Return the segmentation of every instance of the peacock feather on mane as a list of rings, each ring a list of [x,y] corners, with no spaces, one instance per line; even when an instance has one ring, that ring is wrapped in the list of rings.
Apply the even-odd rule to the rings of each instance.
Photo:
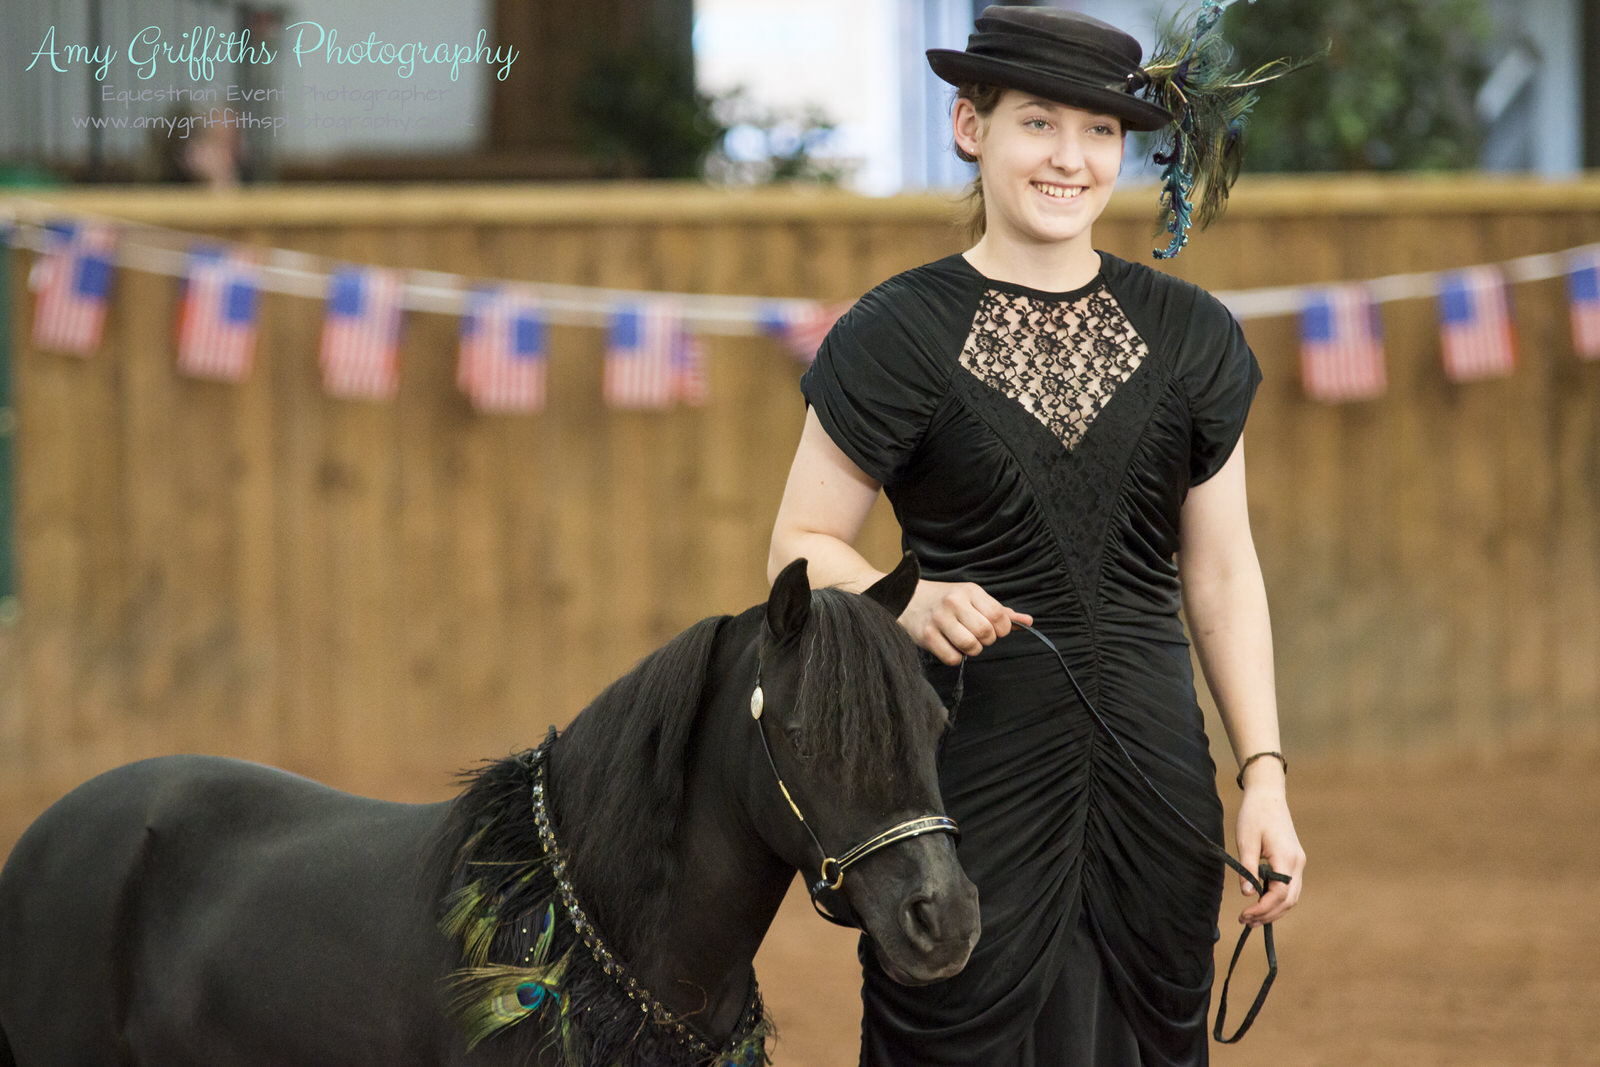
[[[458,947],[460,966],[449,978],[450,1009],[470,1049],[489,1041],[515,1041],[532,1063],[537,1050],[552,1051],[561,1067],[757,1067],[771,1064],[767,1049],[772,1029],[753,984],[745,1017],[725,1048],[713,1048],[680,1019],[667,1013],[606,949],[566,882],[564,857],[556,847],[543,805],[543,756],[555,739],[554,731],[541,749],[520,753],[482,770],[459,804],[472,829],[454,857],[450,888],[443,902],[440,928]]]

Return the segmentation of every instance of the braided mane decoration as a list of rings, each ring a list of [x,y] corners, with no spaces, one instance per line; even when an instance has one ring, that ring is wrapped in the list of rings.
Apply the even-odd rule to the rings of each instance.
[[[763,1067],[771,1063],[766,1046],[772,1031],[752,973],[747,1005],[725,1047],[715,1048],[703,1034],[656,999],[611,952],[576,898],[546,805],[545,756],[556,735],[554,728],[540,748],[515,755],[483,771],[474,787],[480,811],[501,813],[483,818],[458,854],[441,929],[461,946],[462,967],[452,975],[452,1011],[467,1036],[469,1049],[498,1035],[538,1029],[544,1047],[556,1051],[561,1067]]]
[[[1317,57],[1304,60],[1275,59],[1246,73],[1231,71],[1232,50],[1218,27],[1228,0],[1202,0],[1192,33],[1183,33],[1174,16],[1161,27],[1151,61],[1143,68],[1150,79],[1145,95],[1174,114],[1174,122],[1162,133],[1163,150],[1157,150],[1152,159],[1163,166],[1160,229],[1171,236],[1167,248],[1154,251],[1156,259],[1172,258],[1185,247],[1192,224],[1203,229],[1220,216],[1242,165],[1244,131],[1259,87],[1306,65]],[[1198,205],[1191,199],[1198,189]]]

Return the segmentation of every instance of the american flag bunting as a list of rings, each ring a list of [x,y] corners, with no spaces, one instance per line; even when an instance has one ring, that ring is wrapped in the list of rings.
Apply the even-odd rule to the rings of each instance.
[[[1491,266],[1478,266],[1444,274],[1439,281],[1438,301],[1443,359],[1446,376],[1456,383],[1509,375],[1515,366],[1515,347],[1505,282],[1498,268]]]
[[[260,267],[247,256],[236,251],[210,247],[194,249],[187,258],[180,310],[177,363],[180,371],[190,376],[235,383],[247,380],[251,369],[259,328]]]
[[[706,358],[703,340],[685,327],[681,327],[672,351],[672,378],[675,396],[679,402],[693,406],[703,406],[708,400],[709,390],[706,368]]]
[[[1306,395],[1315,400],[1329,402],[1370,399],[1382,396],[1386,386],[1381,320],[1377,306],[1365,286],[1355,284],[1329,287],[1311,292],[1301,310],[1301,376]]]
[[[604,377],[604,398],[610,406],[623,409],[662,409],[679,400],[690,404],[704,404],[707,393],[703,346],[687,329],[676,300],[654,299],[624,306],[612,311],[608,325]]]
[[[850,306],[848,302],[828,305],[812,301],[784,301],[770,303],[761,309],[760,324],[763,332],[778,339],[795,358],[806,364],[813,362],[822,341],[834,324]]]
[[[1571,322],[1575,352],[1584,360],[1600,360],[1600,251],[1591,249],[1574,255],[1568,276]]]
[[[57,225],[48,228],[50,247],[36,263],[29,282],[36,293],[32,336],[35,347],[84,356],[91,354],[100,344],[113,272],[115,233],[109,226],[88,223]]]
[[[457,379],[458,385],[471,400],[475,409],[482,412],[530,412],[542,409],[546,396],[547,358],[545,321],[535,301],[526,294],[504,288],[474,290],[469,296],[462,322]]]
[[[331,275],[320,355],[325,390],[332,396],[360,399],[391,399],[398,389],[398,349],[403,283],[397,271],[367,268],[343,268]]]

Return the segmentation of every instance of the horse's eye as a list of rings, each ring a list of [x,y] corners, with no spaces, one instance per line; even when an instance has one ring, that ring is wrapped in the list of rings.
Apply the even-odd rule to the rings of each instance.
[[[803,729],[796,725],[786,727],[785,732],[789,747],[801,761],[811,758],[805,744],[806,739]]]

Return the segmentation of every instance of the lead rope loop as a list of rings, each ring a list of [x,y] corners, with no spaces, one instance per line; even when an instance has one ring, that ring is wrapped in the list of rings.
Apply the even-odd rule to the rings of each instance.
[[[1118,736],[1100,714],[1077,681],[1063,655],[1051,639],[1031,625],[1016,623],[1018,627],[1031,633],[1055,655],[1076,695],[1098,725],[1111,739],[1151,794],[1156,797],[1207,850],[1218,856],[1251,885],[1259,900],[1264,896],[1268,882],[1291,883],[1291,876],[1277,872],[1265,861],[1260,864],[1259,872],[1252,872],[1198,828],[1164,796],[1133,758]],[[1236,1043],[1243,1037],[1257,1016],[1276,977],[1278,968],[1271,922],[1262,924],[1268,972],[1252,1005],[1238,1029],[1230,1038],[1223,1035],[1229,985],[1235,968],[1252,928],[1247,925],[1236,944],[1219,998],[1213,1037],[1223,1044]]]

